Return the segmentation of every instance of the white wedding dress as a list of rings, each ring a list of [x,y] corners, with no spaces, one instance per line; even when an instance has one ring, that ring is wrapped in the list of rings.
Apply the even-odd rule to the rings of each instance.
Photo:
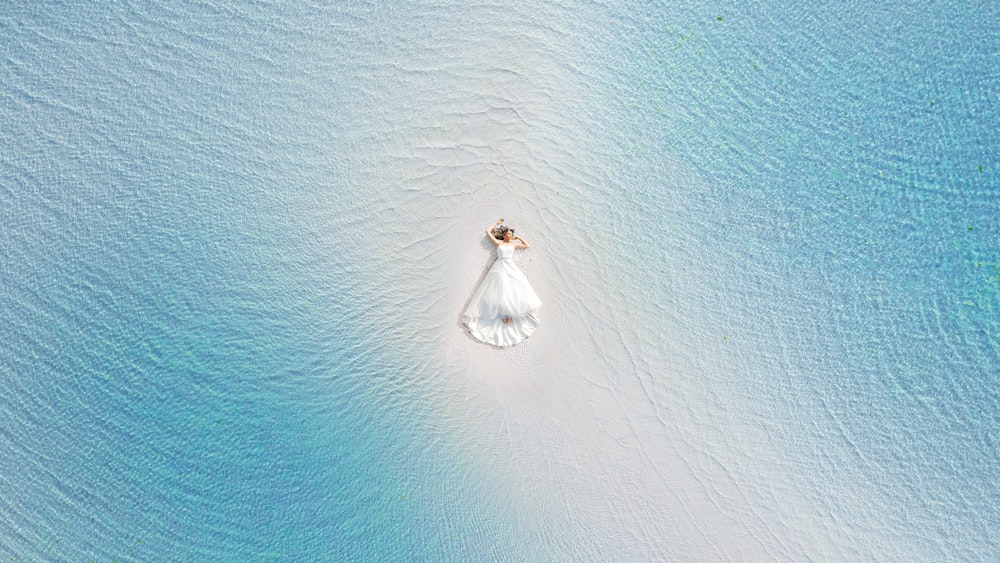
[[[474,337],[482,342],[502,347],[511,346],[529,337],[536,329],[540,321],[538,313],[542,303],[523,273],[513,261],[515,245],[501,244],[496,247],[497,259],[475,292],[470,303],[463,316],[464,322]],[[509,318],[510,322],[504,323],[504,318]]]

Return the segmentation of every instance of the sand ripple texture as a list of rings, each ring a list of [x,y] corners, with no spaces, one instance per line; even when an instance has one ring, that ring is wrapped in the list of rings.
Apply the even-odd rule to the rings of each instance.
[[[789,7],[777,4],[649,6],[602,3],[137,3],[41,6],[23,1],[0,14],[0,456],[0,556],[13,560],[411,560],[450,561],[853,560],[996,560],[999,556],[1000,242],[998,15],[996,7],[888,6]],[[468,336],[459,316],[494,255],[482,230],[502,215],[532,244],[516,259],[545,304],[539,331],[511,350],[488,347]]]

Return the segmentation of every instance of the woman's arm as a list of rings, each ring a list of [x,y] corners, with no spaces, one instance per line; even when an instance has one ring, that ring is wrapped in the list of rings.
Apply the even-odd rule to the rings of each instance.
[[[529,248],[529,246],[527,242],[522,238],[518,236],[512,238],[516,239],[520,242],[516,245],[516,248]]]
[[[492,231],[495,227],[503,222],[503,218],[501,217],[491,226],[487,228],[485,232],[486,232],[488,239],[496,245],[501,244],[501,241],[499,241],[493,236]]]

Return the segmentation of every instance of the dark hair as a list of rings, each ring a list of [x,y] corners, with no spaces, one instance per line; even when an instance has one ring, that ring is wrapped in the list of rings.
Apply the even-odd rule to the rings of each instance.
[[[504,240],[505,233],[509,231],[513,236],[514,229],[509,227],[505,225],[500,225],[493,228],[491,232],[494,238],[498,240]]]

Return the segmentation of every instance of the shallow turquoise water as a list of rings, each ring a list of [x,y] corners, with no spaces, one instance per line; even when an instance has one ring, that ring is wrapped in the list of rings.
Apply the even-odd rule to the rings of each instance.
[[[400,159],[442,168],[482,159],[520,178],[565,176],[565,187],[538,186],[523,205],[546,207],[551,239],[584,221],[606,235],[589,252],[618,270],[598,273],[609,294],[628,294],[629,318],[655,318],[639,330],[634,373],[664,410],[685,402],[669,393],[674,366],[653,350],[662,348],[703,363],[704,393],[755,408],[698,415],[764,434],[781,455],[726,469],[773,535],[763,540],[774,557],[989,560],[1000,552],[999,478],[1000,185],[997,181],[998,92],[996,8],[930,5],[787,8],[768,4],[666,7],[548,4],[516,9],[501,6],[221,4],[95,6],[71,3],[8,8],[1,17],[0,312],[0,555],[25,559],[592,559],[615,552],[597,533],[584,544],[530,514],[525,499],[505,497],[502,484],[439,407],[440,366],[425,351],[431,338],[410,323],[429,309],[424,292],[392,277],[412,265],[395,243],[401,231],[420,240],[426,214],[445,224],[454,217],[450,195],[468,187],[430,185],[416,174],[392,182]],[[519,137],[471,147],[447,137],[460,124],[480,117],[519,125]],[[800,522],[778,516],[783,499],[750,469],[774,466],[812,507]],[[712,459],[740,458],[749,447],[710,423],[701,438],[685,437]],[[465,151],[439,162],[431,134]],[[840,546],[837,552],[810,551],[810,540],[821,536]],[[556,506],[547,508],[570,522],[581,516]],[[524,96],[507,105],[501,85]]]
[[[995,8],[969,12],[964,6],[916,5],[770,9],[762,5],[717,10],[715,18],[692,17],[683,25],[637,22],[640,38],[622,57],[635,84],[631,100],[652,123],[634,122],[636,152],[667,150],[690,165],[706,183],[699,236],[716,303],[700,303],[686,314],[707,316],[724,336],[737,376],[726,380],[727,391],[748,394],[760,407],[762,426],[792,454],[786,462],[795,481],[822,510],[837,514],[836,499],[854,496],[868,517],[843,525],[911,546],[894,555],[903,558],[991,559],[997,555],[997,512],[998,326],[1000,307],[1000,187],[995,179],[999,87],[995,70]],[[893,552],[857,550],[856,556],[882,558]]]

